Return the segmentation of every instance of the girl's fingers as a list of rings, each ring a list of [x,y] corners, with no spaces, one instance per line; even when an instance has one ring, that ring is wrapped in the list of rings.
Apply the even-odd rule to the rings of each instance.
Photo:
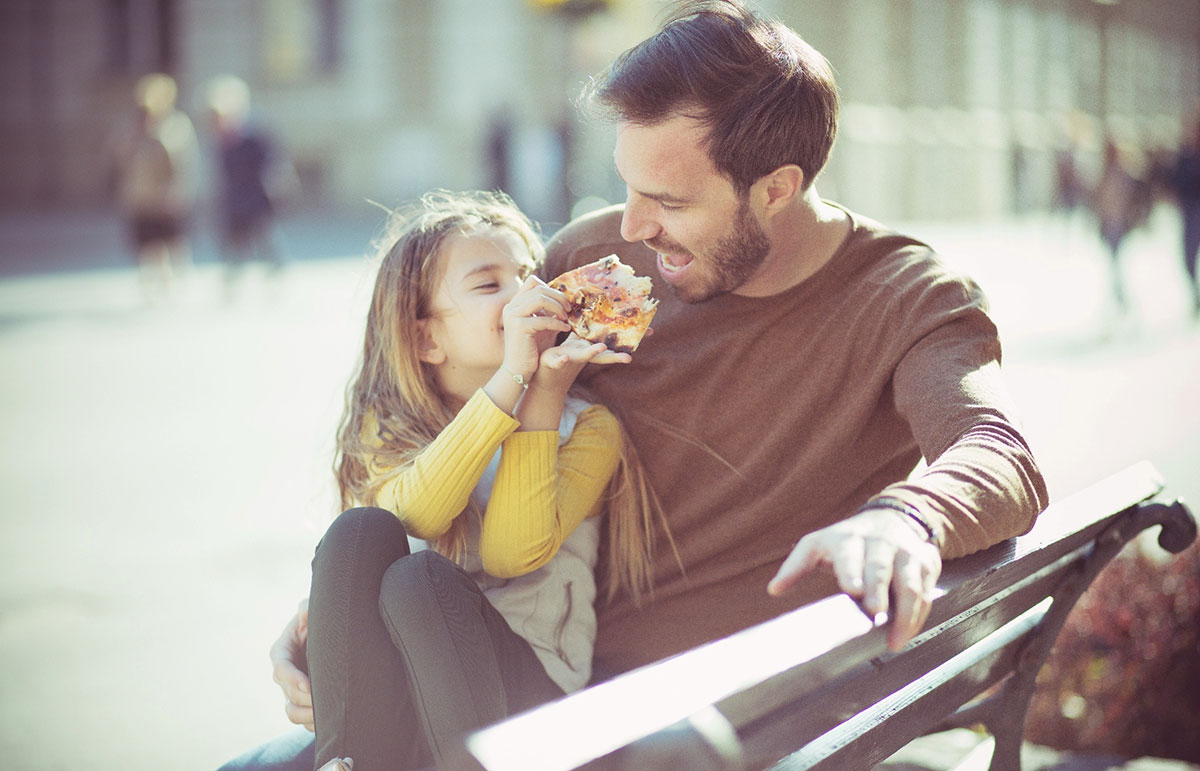
[[[563,304],[567,304],[566,295],[559,290],[555,289],[541,279],[536,274],[531,274],[522,284],[521,291],[535,290],[540,292]]]
[[[526,316],[513,319],[506,324],[506,328],[510,328],[527,333],[535,333],[539,331],[551,331],[560,332],[567,331],[571,328],[566,322],[553,316]]]
[[[627,353],[610,351],[606,349],[590,360],[590,363],[599,364],[630,363],[633,357]]]
[[[543,361],[548,366],[554,369],[558,369],[570,363],[586,363],[593,360],[598,355],[607,350],[603,343],[590,343],[576,337],[572,334],[565,342],[546,351]]]
[[[569,306],[562,294],[543,285],[529,290],[523,288],[509,301],[507,311],[516,316],[525,316],[547,314],[565,318]]]

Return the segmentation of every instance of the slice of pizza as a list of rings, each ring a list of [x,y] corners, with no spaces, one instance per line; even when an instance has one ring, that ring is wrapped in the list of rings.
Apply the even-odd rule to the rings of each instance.
[[[551,287],[564,293],[571,304],[567,319],[574,333],[585,340],[605,343],[610,350],[629,353],[635,351],[646,334],[657,308],[658,301],[650,296],[652,285],[651,278],[638,276],[614,254],[562,274],[548,283]]]

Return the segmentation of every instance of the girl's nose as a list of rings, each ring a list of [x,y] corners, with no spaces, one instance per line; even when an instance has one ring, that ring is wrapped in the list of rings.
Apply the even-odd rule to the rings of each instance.
[[[631,242],[645,241],[658,235],[661,229],[648,210],[648,202],[639,200],[634,194],[628,194],[621,224],[621,235],[624,240]]]

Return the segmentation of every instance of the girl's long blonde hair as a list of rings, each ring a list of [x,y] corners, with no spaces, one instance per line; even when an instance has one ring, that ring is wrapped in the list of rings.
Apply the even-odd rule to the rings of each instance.
[[[343,510],[356,505],[375,505],[382,485],[408,468],[419,453],[449,424],[456,414],[438,388],[432,367],[419,359],[420,320],[430,317],[430,305],[441,275],[437,258],[446,237],[482,226],[510,229],[528,246],[531,273],[544,261],[544,248],[537,228],[504,193],[433,191],[415,203],[392,212],[377,248],[379,266],[368,315],[360,370],[347,386],[344,410],[338,432],[334,467]],[[620,461],[608,488],[605,549],[608,600],[625,590],[637,604],[652,588],[652,534],[655,517],[666,524],[633,445],[622,429]],[[473,502],[454,520],[449,530],[430,542],[435,551],[460,561],[467,533],[465,516],[483,516]]]

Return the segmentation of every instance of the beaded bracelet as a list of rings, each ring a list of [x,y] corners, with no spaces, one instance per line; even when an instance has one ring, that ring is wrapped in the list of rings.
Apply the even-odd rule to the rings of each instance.
[[[905,515],[922,529],[927,534],[927,542],[940,547],[939,541],[936,532],[915,507],[897,498],[887,497],[880,497],[869,501],[858,509],[857,513],[874,508],[886,508],[896,511]]]

